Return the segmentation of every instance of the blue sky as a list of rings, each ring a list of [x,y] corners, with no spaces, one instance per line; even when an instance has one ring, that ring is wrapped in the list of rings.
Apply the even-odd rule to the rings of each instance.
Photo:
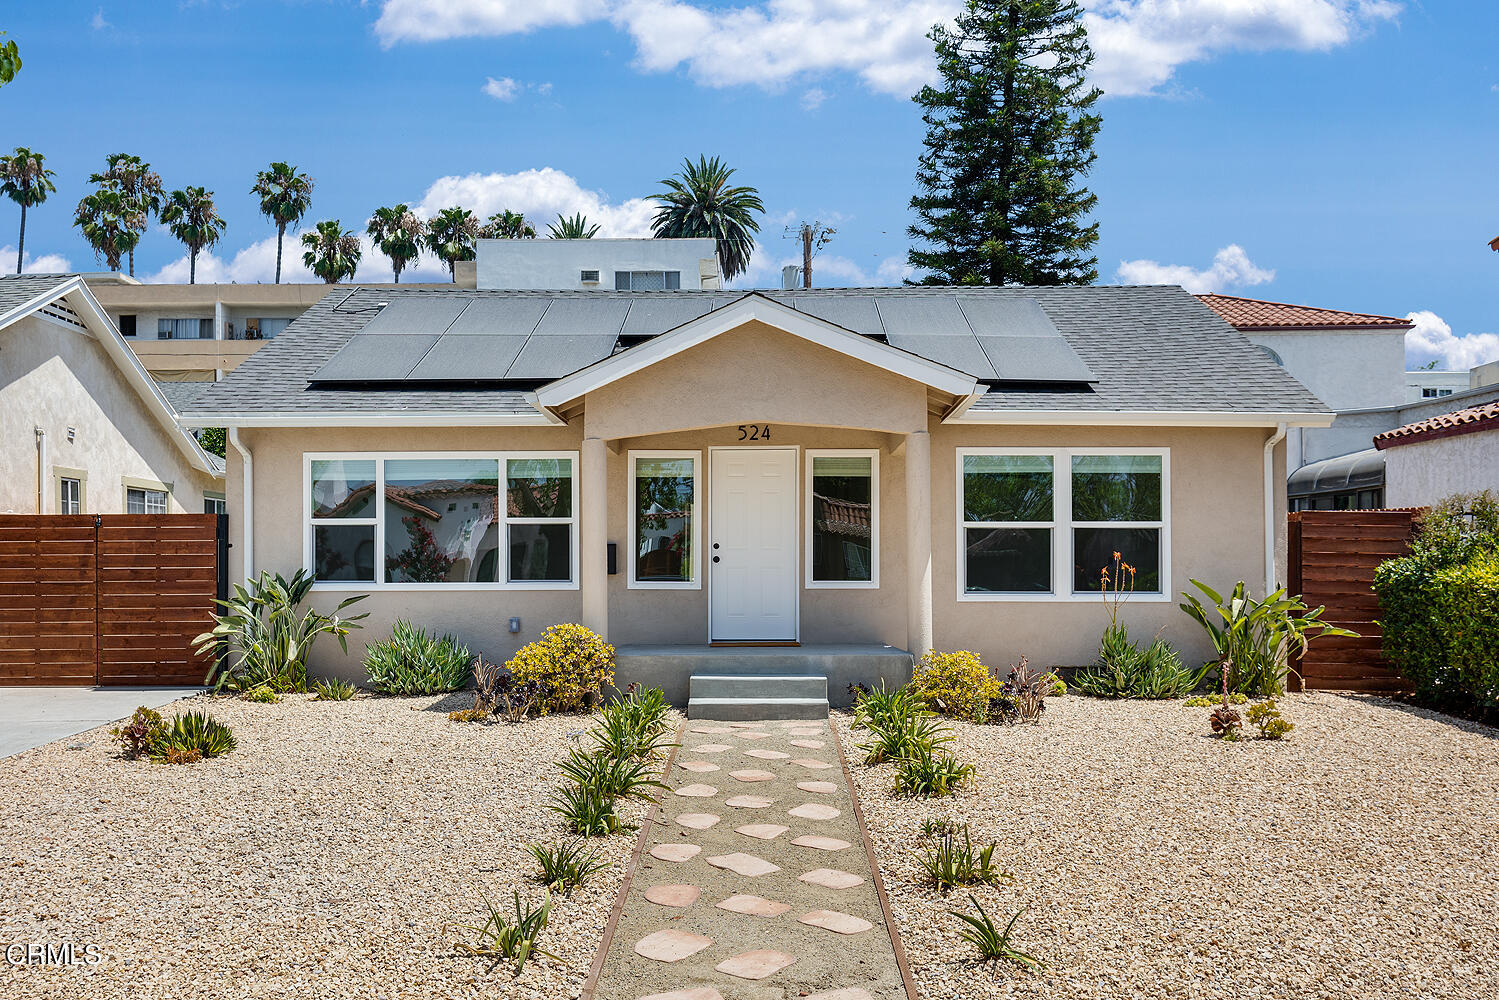
[[[1,27],[20,43],[25,68],[0,94],[0,146],[27,145],[45,153],[60,190],[28,219],[27,248],[37,267],[98,267],[71,223],[71,210],[108,153],[128,150],[149,159],[169,187],[203,185],[215,191],[229,230],[211,260],[199,260],[200,280],[267,280],[274,257],[273,232],[247,192],[257,169],[286,158],[317,178],[312,215],[360,229],[374,206],[402,201],[430,210],[458,202],[488,213],[509,206],[541,219],[582,209],[615,236],[644,232],[657,183],[688,155],[721,154],[761,191],[768,209],[751,283],[770,285],[796,250],[781,232],[792,221],[821,219],[839,230],[815,266],[818,284],[893,283],[901,278],[921,120],[907,96],[931,71],[925,27],[955,9],[951,0],[778,0],[713,10],[701,0],[276,0],[9,4]],[[1418,318],[1410,359],[1461,367],[1499,357],[1499,256],[1486,246],[1499,232],[1499,53],[1499,4],[1474,0],[1087,0],[1104,121],[1091,185],[1098,195],[1100,281],[1178,281],[1195,288]],[[183,250],[163,231],[148,233],[137,255],[138,276],[185,281]],[[0,204],[0,261],[15,253],[15,208]],[[370,254],[358,277],[376,281],[389,275],[382,258]]]

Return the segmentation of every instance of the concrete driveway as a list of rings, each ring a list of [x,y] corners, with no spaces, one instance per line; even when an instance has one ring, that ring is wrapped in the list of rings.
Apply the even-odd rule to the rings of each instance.
[[[0,687],[0,759],[128,717],[141,705],[158,709],[182,698],[201,692],[203,688],[172,688]]]

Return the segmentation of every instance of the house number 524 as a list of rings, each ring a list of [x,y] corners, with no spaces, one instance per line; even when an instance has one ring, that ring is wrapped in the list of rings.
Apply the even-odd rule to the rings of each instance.
[[[747,424],[749,425],[738,425],[738,440],[743,441],[767,440],[771,440],[771,425]]]

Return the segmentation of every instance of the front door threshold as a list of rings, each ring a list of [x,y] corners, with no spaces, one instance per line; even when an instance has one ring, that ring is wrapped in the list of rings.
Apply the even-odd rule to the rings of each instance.
[[[800,647],[800,642],[796,640],[766,640],[762,641],[750,640],[716,640],[709,643],[710,648],[759,647]]]

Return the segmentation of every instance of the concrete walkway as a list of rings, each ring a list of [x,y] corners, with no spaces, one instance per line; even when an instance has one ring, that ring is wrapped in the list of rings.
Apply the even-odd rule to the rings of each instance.
[[[599,1000],[769,1000],[804,997],[808,1000],[906,1000],[892,929],[887,925],[837,745],[826,721],[812,722],[688,723],[655,818],[648,829],[592,994]]]
[[[128,717],[141,705],[158,709],[177,700],[201,692],[203,688],[178,688],[0,687],[0,759]]]

